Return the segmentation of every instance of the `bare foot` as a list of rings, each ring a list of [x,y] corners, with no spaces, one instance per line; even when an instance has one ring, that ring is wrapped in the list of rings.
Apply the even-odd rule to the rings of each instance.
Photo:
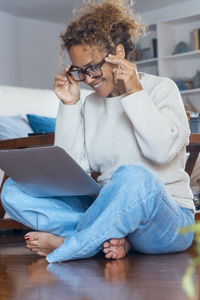
[[[125,238],[118,238],[120,239],[115,238],[114,239],[110,239],[110,240],[103,243],[103,247],[104,247],[103,251],[106,255],[104,256],[109,259],[111,258],[114,259],[119,259],[125,257],[127,253],[128,253],[130,249],[130,245],[129,241]]]
[[[57,248],[63,243],[64,239],[64,237],[58,236],[50,233],[42,232],[30,232],[25,235],[26,247],[31,251],[35,252],[39,255],[42,256],[46,256]]]

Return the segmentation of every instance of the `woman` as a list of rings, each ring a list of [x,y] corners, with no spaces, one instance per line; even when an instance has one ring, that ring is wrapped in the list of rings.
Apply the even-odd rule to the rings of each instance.
[[[39,231],[28,233],[25,237],[27,248],[45,256],[49,263],[73,259],[90,257],[103,250],[105,257],[115,259],[124,257],[130,249],[146,253],[166,253],[182,251],[192,245],[193,233],[179,235],[179,228],[194,223],[194,206],[188,176],[184,170],[186,154],[185,148],[188,142],[190,133],[187,119],[179,91],[174,82],[169,79],[145,74],[137,74],[136,65],[132,62],[135,52],[134,40],[145,28],[136,21],[126,1],[118,0],[105,0],[97,4],[90,1],[82,6],[82,15],[68,26],[61,36],[63,43],[62,48],[68,51],[72,64],[67,66],[63,72],[55,77],[54,91],[61,101],[56,124],[55,144],[63,147],[89,174],[93,171],[100,173],[97,179],[102,188],[96,199],[89,197],[68,197],[37,199],[27,195],[10,179],[5,183],[2,194],[3,205],[11,217]],[[79,81],[83,81],[95,91],[85,99],[84,104],[80,97]]]

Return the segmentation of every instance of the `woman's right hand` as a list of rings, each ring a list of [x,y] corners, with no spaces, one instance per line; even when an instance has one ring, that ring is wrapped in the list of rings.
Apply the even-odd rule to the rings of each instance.
[[[54,87],[53,89],[58,98],[64,103],[62,104],[71,105],[76,104],[80,99],[80,90],[79,83],[77,82],[71,77],[67,75],[67,71],[69,70],[71,65],[68,65],[64,71],[62,73],[58,74],[55,76]]]

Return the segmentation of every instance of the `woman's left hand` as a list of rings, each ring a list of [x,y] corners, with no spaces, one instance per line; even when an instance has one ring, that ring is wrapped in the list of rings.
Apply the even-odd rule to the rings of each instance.
[[[137,68],[136,65],[123,58],[120,57],[112,54],[109,54],[105,59],[106,62],[116,65],[117,66],[113,68],[114,79],[117,84],[117,80],[121,80],[124,82],[125,92],[128,94],[134,93],[139,91],[143,89],[140,83],[137,72]]]

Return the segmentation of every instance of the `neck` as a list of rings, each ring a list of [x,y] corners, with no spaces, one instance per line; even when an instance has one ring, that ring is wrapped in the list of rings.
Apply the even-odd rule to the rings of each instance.
[[[117,82],[118,83],[114,85],[114,89],[113,90],[109,95],[108,97],[114,97],[119,96],[125,93],[125,86],[123,81],[122,80],[118,80]]]

